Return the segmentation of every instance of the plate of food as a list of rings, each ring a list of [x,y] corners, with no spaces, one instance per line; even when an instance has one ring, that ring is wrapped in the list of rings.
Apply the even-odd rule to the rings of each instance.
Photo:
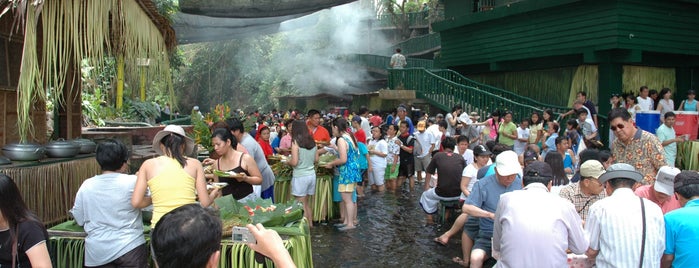
[[[219,177],[232,178],[242,178],[246,176],[246,174],[242,173],[237,173],[233,171],[225,171],[219,170],[215,170],[214,169],[213,174]]]
[[[315,140],[315,143],[318,144],[325,146],[330,144],[330,142],[329,141]]]
[[[207,190],[210,190],[215,188],[217,189],[221,189],[229,185],[225,182],[212,182],[207,184]]]

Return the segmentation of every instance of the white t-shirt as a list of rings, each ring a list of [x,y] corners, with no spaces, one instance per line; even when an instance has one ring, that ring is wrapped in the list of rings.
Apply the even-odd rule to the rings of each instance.
[[[464,159],[467,166],[473,163],[474,161],[474,154],[472,149],[466,149],[466,151],[462,153],[460,151],[459,153],[458,147],[455,147],[454,150],[455,153],[462,155],[462,156]]]
[[[441,141],[441,139],[443,134],[440,130],[439,132],[439,127],[437,124],[433,124],[428,127],[427,126],[426,132],[430,132],[436,139],[435,147],[434,147],[433,151],[438,151],[440,147]]]
[[[455,135],[455,129],[450,122],[450,120],[454,120],[455,119],[452,113],[448,113],[445,118],[445,119],[447,123],[447,134],[448,132],[451,136]],[[458,120],[455,122],[458,123]]]
[[[421,158],[426,156],[431,153],[430,149],[431,145],[436,144],[437,141],[435,137],[429,132],[425,130],[423,133],[416,131],[414,135],[416,139],[416,142],[419,142],[421,149],[421,154],[419,155],[415,155],[416,157]]]
[[[513,149],[518,155],[522,154],[525,150],[527,145],[527,142],[523,142],[515,139]],[[517,129],[517,135],[518,139],[524,139],[528,140],[530,135],[530,133],[529,128],[521,129],[523,128],[519,127]]]
[[[373,139],[369,141],[369,148],[373,147],[374,148],[370,150],[378,151],[384,154],[388,154],[388,145],[386,141],[382,139],[378,140],[373,140]],[[375,154],[371,154],[370,158],[372,166],[372,168],[377,168],[382,169],[386,168],[387,164],[387,160],[386,157],[383,157]]]
[[[644,100],[642,97],[638,96],[637,98],[637,102],[640,107],[641,107],[641,111],[649,111],[653,110],[653,108],[654,102],[652,98],[648,97],[647,96]]]
[[[464,178],[463,177],[467,177],[471,178],[467,187],[467,188],[471,192],[473,187],[478,180],[477,181],[477,176],[478,168],[475,167],[475,164],[468,164],[464,169],[462,173],[462,180]],[[468,197],[467,196],[466,197],[462,191],[460,198],[464,200]]]

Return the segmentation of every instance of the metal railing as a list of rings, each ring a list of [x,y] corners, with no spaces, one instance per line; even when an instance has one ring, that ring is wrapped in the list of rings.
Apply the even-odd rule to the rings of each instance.
[[[386,55],[390,55],[394,53],[395,49],[400,48],[402,51],[402,53],[407,55],[419,53],[432,50],[441,47],[441,37],[439,33],[431,33],[423,36],[415,37],[393,45],[386,50]]]
[[[556,114],[564,113],[570,110],[570,107],[560,106],[543,103],[525,96],[520,95],[514,92],[491,86],[469,79],[457,72],[447,69],[441,69],[437,70],[429,70],[438,76],[453,82],[482,90],[502,97],[518,103],[528,104],[527,105],[544,109],[551,109]]]
[[[481,117],[486,118],[493,110],[512,111],[516,118],[529,115],[535,111],[541,113],[544,109],[525,103],[518,102],[473,86],[461,84],[457,82],[449,80],[436,74],[429,70],[422,68],[407,68],[405,69],[393,69],[389,70],[388,84],[390,88],[402,88],[416,91],[417,96],[444,110],[448,111],[455,105],[461,105],[466,111],[477,112]]]

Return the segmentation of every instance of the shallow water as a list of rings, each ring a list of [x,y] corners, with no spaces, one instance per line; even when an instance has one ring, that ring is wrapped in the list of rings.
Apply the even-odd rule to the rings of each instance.
[[[357,229],[344,232],[339,231],[330,224],[316,224],[315,228],[311,229],[313,258],[315,267],[459,267],[450,260],[456,256],[461,256],[460,234],[451,239],[449,245],[445,247],[433,242],[433,239],[450,227],[450,223],[443,227],[438,225],[426,225],[425,215],[418,202],[422,189],[410,193],[389,193],[367,192],[366,197],[358,199],[358,217],[360,223]],[[416,188],[422,188],[416,184]]]

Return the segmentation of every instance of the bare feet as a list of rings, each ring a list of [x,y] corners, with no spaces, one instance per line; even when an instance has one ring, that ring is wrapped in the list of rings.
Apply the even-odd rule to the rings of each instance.
[[[447,245],[449,240],[448,238],[445,240],[444,240],[441,235],[440,237],[437,237],[433,239],[433,241],[442,245],[445,246]]]
[[[451,260],[454,262],[460,265],[461,266],[465,267],[469,267],[469,263],[466,261],[465,261],[459,257],[455,257]]]

